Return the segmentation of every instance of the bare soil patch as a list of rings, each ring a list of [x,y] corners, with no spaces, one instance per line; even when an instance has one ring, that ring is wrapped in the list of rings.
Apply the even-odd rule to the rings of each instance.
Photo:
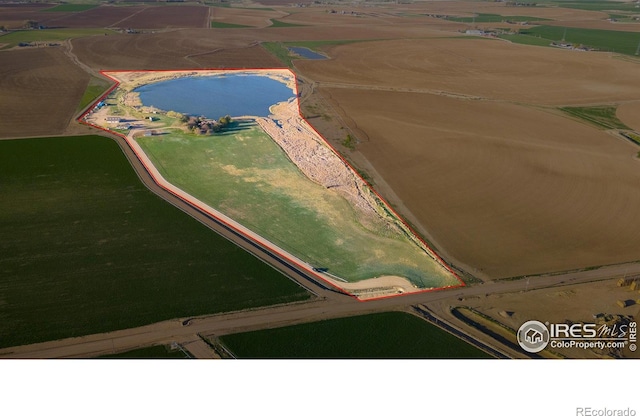
[[[146,6],[137,6],[121,7],[117,6],[101,5],[101,6],[78,13],[65,13],[61,15],[58,13],[54,13],[45,21],[47,25],[57,27],[80,28],[100,28],[120,25],[118,23],[143,10]],[[47,13],[50,15],[53,13]]]
[[[266,27],[271,25],[270,19],[275,18],[281,18],[288,14],[284,12],[268,10],[248,9],[212,7],[211,10],[211,16],[214,22],[219,22],[230,23],[258,27]]]
[[[208,24],[209,8],[204,6],[186,5],[147,7],[139,13],[134,14],[129,18],[120,22],[117,26],[124,27],[142,29],[192,28],[207,28]]]
[[[193,56],[189,59],[203,68],[279,68],[284,66],[281,62],[259,45],[255,45],[244,48],[226,49],[218,50],[214,52]]]
[[[0,53],[0,113],[0,137],[50,135],[62,133],[72,119],[89,80],[89,76],[78,67],[58,48],[43,48],[37,49],[7,51]]]
[[[553,105],[574,105],[603,102],[615,102],[640,98],[640,82],[636,75],[639,67],[637,63],[614,59],[607,53],[589,53],[513,44],[501,41],[475,38],[463,39],[443,39],[398,40],[341,45],[329,48],[329,55],[334,59],[323,61],[300,61],[295,65],[306,76],[320,82],[363,85],[399,90],[403,89],[426,90],[464,95],[470,98],[484,98]]]
[[[631,102],[622,104],[617,108],[616,116],[625,124],[636,131],[640,132],[640,101]]]
[[[245,31],[218,31],[201,29],[203,30],[185,30],[148,34],[123,34],[104,37],[82,38],[73,41],[74,51],[80,60],[95,69],[108,70],[131,69],[188,69],[201,66],[252,66],[254,60],[276,62],[266,51],[261,51],[256,48],[247,51],[248,46],[255,45],[255,37],[250,34],[239,33]],[[235,37],[224,34],[227,32],[238,33]]]
[[[471,273],[497,278],[579,268],[637,260],[640,241],[640,220],[635,212],[640,200],[640,172],[633,145],[597,129],[558,115],[514,104],[464,100],[428,94],[402,93],[336,88],[321,91],[343,112],[343,116],[363,141],[357,148],[372,164],[423,226],[418,227],[447,258],[466,265]]]
[[[18,29],[23,27],[28,20],[42,21],[42,19],[51,18],[51,13],[43,12],[41,11],[48,8],[54,7],[54,4],[36,4],[32,3],[16,4],[4,4],[0,3],[0,24],[3,25],[9,29]]]
[[[339,6],[335,5],[324,7],[293,10],[290,16],[278,20],[289,23],[311,26],[331,26],[345,29],[349,27],[354,28],[368,32],[375,31],[381,34],[386,32],[387,36],[366,36],[373,39],[378,39],[407,37],[420,37],[429,36],[429,32],[438,31],[446,31],[453,32],[466,29],[468,25],[445,20],[419,16],[405,17],[397,16],[390,11],[380,7],[367,7]],[[317,38],[324,39],[332,34],[326,33],[324,37]]]

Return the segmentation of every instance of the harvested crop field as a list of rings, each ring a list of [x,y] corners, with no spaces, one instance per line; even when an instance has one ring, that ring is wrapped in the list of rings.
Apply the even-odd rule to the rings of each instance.
[[[425,94],[334,88],[322,90],[360,132],[363,141],[357,148],[374,166],[424,228],[420,230],[429,234],[437,248],[442,248],[445,258],[466,264],[471,272],[496,277],[524,275],[639,260],[640,222],[635,208],[640,204],[640,173],[635,146],[597,129],[559,115],[514,104],[464,100]]]
[[[281,64],[271,55],[255,44],[253,35],[242,30],[235,31],[223,30],[181,30],[176,32],[130,35],[126,34],[78,39],[73,41],[74,51],[81,61],[92,67],[105,70],[112,69],[187,69],[197,67],[258,67],[261,62],[266,67]],[[228,36],[229,31],[236,36]]]
[[[632,129],[640,132],[640,100],[633,102],[625,103],[620,105],[617,110],[616,115],[621,121]]]
[[[5,137],[58,134],[64,131],[72,119],[87,85],[90,77],[78,67],[58,48],[41,48],[37,49],[6,51],[0,53],[0,112],[0,137]]]
[[[275,18],[280,18],[287,15],[281,11],[270,10],[250,9],[231,8],[211,7],[211,15],[212,21],[244,25],[255,27],[266,27],[271,24],[270,19]]]
[[[101,5],[101,6],[81,12],[75,13],[55,13],[42,22],[49,26],[73,28],[101,28],[114,26],[118,27],[120,22],[142,11],[146,6],[131,6],[125,7],[117,6]]]
[[[612,59],[609,53],[580,53],[564,50],[512,44],[503,41],[472,38],[459,39],[397,40],[344,45],[329,48],[328,53],[333,59],[326,61],[301,61],[295,64],[302,74],[320,83],[337,83],[349,85],[364,85],[384,89],[440,92],[464,95],[469,97],[552,105],[576,105],[597,102],[614,102],[639,99],[640,95],[640,81],[637,76],[638,64],[624,60]]]
[[[208,28],[209,8],[204,6],[184,5],[178,5],[174,6],[156,6],[146,7],[140,12],[133,15],[117,24],[120,27],[140,29],[157,29],[180,28]]]
[[[32,3],[12,4],[0,3],[0,25],[4,25],[7,29],[17,29],[22,28],[27,21],[32,20],[40,21],[42,19],[51,18],[51,14],[43,11],[44,10],[53,7],[53,4],[36,4]]]
[[[203,6],[185,5],[168,7],[143,5],[117,6],[103,4],[97,7],[75,11],[53,11],[50,4],[47,8],[27,7],[10,7],[0,6],[0,23],[12,29],[22,28],[28,20],[35,21],[44,26],[54,28],[96,28],[115,27],[145,29],[192,28],[207,28],[209,8]]]

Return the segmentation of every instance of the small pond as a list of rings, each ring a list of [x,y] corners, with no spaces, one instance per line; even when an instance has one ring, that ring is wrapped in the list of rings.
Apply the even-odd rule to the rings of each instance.
[[[320,60],[327,59],[327,56],[320,54],[309,49],[304,47],[289,47],[288,49],[292,52],[303,57],[303,58],[315,60]]]

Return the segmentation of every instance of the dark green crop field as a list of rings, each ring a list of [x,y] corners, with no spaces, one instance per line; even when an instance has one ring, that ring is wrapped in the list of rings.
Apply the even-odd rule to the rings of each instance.
[[[132,350],[120,353],[105,355],[97,358],[122,359],[181,359],[190,358],[178,349],[170,350],[168,346],[160,345],[137,349]]]
[[[221,342],[235,355],[240,358],[485,358],[489,356],[484,352],[431,324],[415,316],[401,312],[388,312],[376,314],[330,320],[273,329],[235,334],[220,337]]]
[[[630,55],[635,55],[640,43],[640,32],[629,32],[608,30],[592,29],[574,28],[555,26],[539,26],[520,31],[520,34],[539,37],[546,40],[559,42],[563,40],[567,43],[579,44],[599,49],[599,50],[613,52]]]
[[[0,348],[138,326],[172,318],[207,314],[307,299],[309,294],[291,280],[152,193],[142,184],[117,144],[108,138],[97,136],[84,136],[0,141],[0,304]]]
[[[541,4],[566,8],[594,11],[605,11],[609,10],[624,11],[637,11],[636,4],[632,2],[597,0],[553,0],[548,2],[544,1],[540,2]]]

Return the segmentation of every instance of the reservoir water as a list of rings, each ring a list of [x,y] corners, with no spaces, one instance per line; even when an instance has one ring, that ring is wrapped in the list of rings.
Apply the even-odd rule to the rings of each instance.
[[[174,111],[185,114],[217,119],[226,115],[233,117],[244,116],[253,116],[264,117],[270,114],[269,107],[279,102],[286,101],[295,96],[294,92],[282,82],[265,76],[233,74],[234,75],[217,75],[179,78],[145,85],[134,90],[140,94],[140,98],[144,106],[152,106],[165,111]]]
[[[307,59],[316,60],[323,60],[328,58],[324,55],[320,54],[309,49],[304,47],[289,47],[288,49],[293,52]]]

